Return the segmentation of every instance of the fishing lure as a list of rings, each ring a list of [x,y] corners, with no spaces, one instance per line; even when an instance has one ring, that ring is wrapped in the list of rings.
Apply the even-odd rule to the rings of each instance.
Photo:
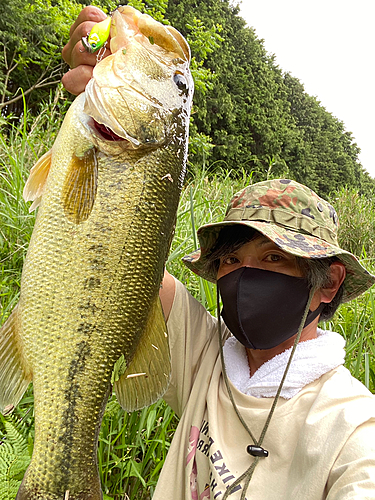
[[[82,37],[82,43],[87,52],[93,53],[105,46],[109,36],[110,32],[111,21],[111,17],[109,15],[106,19],[94,25],[90,32],[86,37]]]

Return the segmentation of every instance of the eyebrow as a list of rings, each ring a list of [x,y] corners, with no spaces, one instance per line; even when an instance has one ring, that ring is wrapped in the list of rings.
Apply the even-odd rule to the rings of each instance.
[[[287,251],[280,247],[274,242],[262,234],[255,239],[260,241],[256,241],[257,248],[261,248],[269,244],[270,244],[277,249],[287,255],[295,258],[297,257],[293,255],[288,253]]]
[[[263,246],[267,244],[271,244],[276,246],[279,248],[274,242],[265,236],[263,235],[259,235],[255,240],[257,246],[259,247]]]

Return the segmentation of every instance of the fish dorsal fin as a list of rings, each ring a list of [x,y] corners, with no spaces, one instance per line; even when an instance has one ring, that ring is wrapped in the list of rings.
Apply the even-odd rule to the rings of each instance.
[[[124,372],[114,384],[116,395],[121,406],[127,411],[134,411],[140,409],[153,403],[163,396],[168,386],[170,377],[170,361],[167,331],[159,297],[157,295],[155,302],[151,308],[144,334],[143,335],[132,360]]]
[[[94,205],[97,189],[98,168],[95,148],[90,148],[81,156],[73,155],[69,165],[62,192],[62,202],[65,214],[69,221],[78,224],[88,219]]]
[[[18,310],[18,304],[13,310],[10,316],[2,326],[0,330],[0,412],[6,413],[12,410],[18,403],[22,397],[32,379],[32,374],[23,352],[22,342],[19,334],[20,324]]]
[[[43,193],[50,169],[52,158],[52,152],[53,151],[49,150],[38,160],[31,170],[23,191],[23,197],[26,202],[33,201],[33,202],[28,211],[31,212],[39,206]]]

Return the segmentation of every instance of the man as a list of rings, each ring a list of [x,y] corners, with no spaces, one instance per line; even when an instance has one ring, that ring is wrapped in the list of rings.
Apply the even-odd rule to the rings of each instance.
[[[202,499],[208,486],[212,498],[223,498],[228,487],[233,486],[231,498],[240,498],[250,479],[246,498],[286,499],[320,499],[375,498],[375,414],[374,397],[344,369],[344,339],[339,335],[316,328],[320,317],[328,319],[341,302],[351,300],[374,283],[374,279],[351,254],[339,248],[336,238],[338,221],[334,209],[309,189],[293,181],[283,179],[254,184],[235,195],[230,204],[224,222],[203,226],[198,232],[201,250],[183,259],[194,272],[210,280],[217,280],[224,304],[223,317],[236,337],[229,337],[224,346],[225,367],[230,381],[226,387],[220,356],[216,321],[176,282],[176,290],[168,321],[172,358],[172,382],[165,399],[182,417],[155,494],[162,492],[166,499],[170,477],[178,477],[177,498],[195,498],[188,496],[188,478]],[[297,332],[302,326],[301,335],[282,388],[281,382],[290,358]],[[306,321],[301,324],[309,295],[311,300]],[[252,434],[242,425],[241,417]],[[250,469],[258,459],[255,470]]]
[[[201,250],[184,258],[185,265],[201,276],[217,283],[223,302],[222,315],[230,330],[209,314],[185,289],[182,284],[166,273],[160,294],[169,332],[172,367],[171,383],[164,398],[181,418],[154,495],[154,499],[201,499],[205,498],[264,499],[334,500],[375,498],[375,400],[367,389],[350,375],[344,367],[344,340],[339,334],[319,330],[317,321],[331,317],[341,301],[349,301],[362,293],[375,282],[375,278],[364,269],[353,255],[339,247],[337,241],[337,217],[333,208],[308,188],[288,179],[279,179],[256,184],[245,188],[232,199],[223,222],[203,226],[198,232]],[[64,57],[73,69],[63,78],[64,85],[74,93],[82,92],[95,60],[83,50],[80,40],[104,15],[98,9],[90,7],[83,10],[71,31],[71,40],[63,50]],[[226,340],[224,347],[220,349],[220,338]]]

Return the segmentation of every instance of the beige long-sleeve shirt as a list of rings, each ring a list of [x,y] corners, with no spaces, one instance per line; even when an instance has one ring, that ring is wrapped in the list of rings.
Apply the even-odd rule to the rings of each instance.
[[[279,500],[364,500],[375,499],[375,397],[341,365],[307,385],[296,395],[288,400],[280,398],[263,444],[270,456],[260,459],[246,494],[246,499]],[[153,500],[221,499],[228,486],[248,468],[254,459],[245,450],[252,441],[239,421],[227,393],[222,374],[217,335],[217,322],[198,302],[189,295],[181,284],[177,281],[175,298],[168,322],[172,363],[172,380],[165,399],[181,418],[158,483]],[[258,398],[244,394],[231,385],[238,408],[255,436],[259,437],[274,398]],[[229,497],[234,500],[240,499],[241,486]]]

